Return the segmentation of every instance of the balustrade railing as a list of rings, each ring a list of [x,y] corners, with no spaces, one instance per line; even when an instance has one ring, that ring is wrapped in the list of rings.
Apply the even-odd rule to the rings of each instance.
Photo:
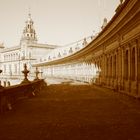
[[[27,71],[29,74],[29,70],[28,72],[27,67],[25,63],[24,67],[24,71],[23,71],[25,79],[24,77],[24,79],[20,84],[11,86],[10,85],[6,87],[4,87],[0,85],[0,113],[2,113],[8,110],[12,110],[13,105],[15,104],[17,100],[30,97],[36,96],[40,91],[44,85],[46,85],[43,79],[41,81],[38,77],[38,75],[35,76],[37,76],[34,81],[29,81],[27,77]]]

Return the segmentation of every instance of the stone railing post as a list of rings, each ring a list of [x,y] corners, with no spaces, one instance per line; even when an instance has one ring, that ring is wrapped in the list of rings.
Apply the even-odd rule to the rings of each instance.
[[[30,82],[27,77],[29,72],[31,71],[27,70],[27,66],[25,62],[24,66],[24,70],[22,72],[24,75],[24,79],[21,83],[21,84],[25,83],[29,83]]]
[[[1,84],[1,80],[0,82],[0,88],[4,88],[3,87]],[[0,70],[0,73],[2,73],[2,70]]]

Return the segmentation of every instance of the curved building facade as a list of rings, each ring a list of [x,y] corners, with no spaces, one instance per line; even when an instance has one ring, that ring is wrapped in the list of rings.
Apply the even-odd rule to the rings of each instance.
[[[116,13],[107,25],[103,27],[101,32],[89,43],[85,47],[70,55],[65,57],[33,64],[33,66],[42,68],[46,76],[51,76],[72,79],[87,82],[92,84],[96,84],[111,88],[116,90],[122,92],[129,94],[136,97],[140,97],[140,0],[126,0],[123,2],[121,1],[120,5],[116,8]]]

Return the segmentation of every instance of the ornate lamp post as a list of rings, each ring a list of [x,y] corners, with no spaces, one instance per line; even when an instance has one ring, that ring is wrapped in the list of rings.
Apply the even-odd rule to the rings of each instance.
[[[27,66],[25,62],[24,66],[24,70],[22,72],[24,75],[24,80],[20,83],[29,83],[30,82],[27,77],[29,72],[29,70],[27,70]]]

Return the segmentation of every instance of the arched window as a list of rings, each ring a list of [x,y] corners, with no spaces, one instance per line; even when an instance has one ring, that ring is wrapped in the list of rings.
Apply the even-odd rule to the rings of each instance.
[[[135,48],[133,48],[132,53],[132,80],[135,80],[135,67],[136,69],[135,62]]]

